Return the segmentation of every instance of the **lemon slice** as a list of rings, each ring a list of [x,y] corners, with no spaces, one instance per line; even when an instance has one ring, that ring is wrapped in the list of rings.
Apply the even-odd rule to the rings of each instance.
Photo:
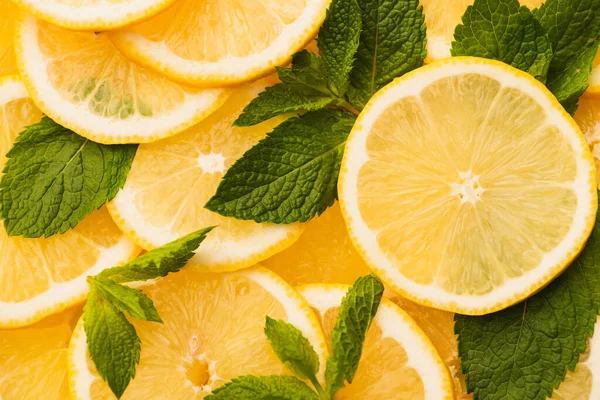
[[[56,235],[46,239],[25,239],[21,237],[9,237],[0,221],[0,328],[17,327],[33,323],[51,314],[62,310],[84,299],[87,293],[88,287],[85,276],[97,274],[105,268],[117,265],[133,258],[140,250],[134,243],[121,233],[111,219],[105,207],[85,219],[74,229],[63,235]],[[17,76],[0,77],[0,171],[6,162],[5,156],[17,135],[27,126],[39,121],[41,114],[29,97],[25,87]]]
[[[171,4],[176,0],[12,0],[22,7],[39,18],[63,27],[76,30],[99,31],[117,28],[151,17]]]
[[[284,64],[298,51],[315,36],[324,19],[330,0],[202,0],[180,0],[172,7],[150,20],[115,33],[112,37],[118,48],[131,58],[176,80],[188,83],[219,86],[246,82],[274,71],[275,67]]]
[[[200,121],[219,107],[227,99],[228,91],[220,89],[202,90],[177,84],[126,59],[114,46],[104,33],[70,31],[26,15],[17,23],[15,45],[20,72],[32,98],[43,112],[62,125],[94,141],[107,144],[149,142],[175,134]]]
[[[429,65],[406,75],[377,93],[363,111],[349,137],[340,175],[339,189],[341,206],[352,240],[369,265],[398,293],[423,305],[464,314],[485,314],[505,308],[527,297],[544,286],[572,262],[583,247],[593,227],[597,210],[596,173],[593,158],[580,129],[548,90],[530,75],[497,61],[466,57],[456,57]]]
[[[579,107],[574,117],[585,136],[594,157],[597,173],[597,179],[600,188],[600,99],[592,95],[586,94],[579,100]]]
[[[351,284],[360,277],[372,272],[354,248],[347,231],[338,202],[336,202],[331,208],[305,225],[305,231],[295,244],[261,263],[275,272],[293,286],[303,285],[310,283],[332,283]]]
[[[448,371],[430,341],[413,319],[390,301],[384,298],[367,334],[360,363],[352,384],[348,384],[335,396],[336,400],[349,399],[390,399],[433,400],[454,399],[452,383]],[[300,293],[319,316],[328,343],[337,318],[339,306],[350,286],[334,284],[315,284],[297,287]]]
[[[202,266],[204,270],[234,270],[251,266],[290,246],[300,236],[302,229],[300,224],[283,225],[263,224],[223,217],[204,208],[206,203],[214,194],[227,169],[239,158],[283,120],[276,118],[251,128],[232,127],[233,123],[246,105],[274,79],[270,78],[237,89],[223,107],[205,120],[181,134],[155,143],[140,145],[125,186],[108,206],[116,223],[144,249],[149,250],[160,246],[203,227],[218,225],[219,229],[207,238],[192,261],[194,265]]]
[[[266,316],[290,322],[303,332],[320,356],[320,366],[324,365],[327,347],[317,319],[302,297],[275,274],[261,267],[256,267],[237,272],[216,274],[187,268],[144,288],[144,292],[152,299],[164,323],[160,324],[131,319],[141,340],[141,359],[134,378],[121,400],[165,398],[178,399],[202,399],[214,389],[241,375],[291,375],[290,371],[278,360],[263,332]],[[72,337],[69,352],[69,376],[72,399],[113,399],[107,384],[99,377],[87,355],[85,330],[81,319]],[[318,378],[323,377],[323,367]]]
[[[19,9],[12,1],[6,0],[0,0],[0,15],[3,15],[0,19],[0,76],[14,74],[18,73],[13,43],[14,33],[14,23],[19,14]]]
[[[600,52],[596,57],[593,62],[593,66],[591,74],[589,78],[589,85],[588,92],[594,94],[600,94]]]
[[[425,62],[427,63],[447,58],[451,56],[450,50],[454,38],[454,34],[456,26],[462,23],[462,18],[468,6],[473,4],[475,0],[454,0],[450,1],[444,0],[421,0],[420,3],[424,9],[425,21],[427,28],[427,56]],[[520,0],[520,4],[528,7],[532,9],[541,5],[544,0]]]
[[[7,400],[14,399],[68,399],[67,361],[68,345],[74,328],[81,313],[81,306],[64,311],[60,314],[49,317],[33,325],[24,328],[5,330],[0,330],[0,393],[0,397]]]

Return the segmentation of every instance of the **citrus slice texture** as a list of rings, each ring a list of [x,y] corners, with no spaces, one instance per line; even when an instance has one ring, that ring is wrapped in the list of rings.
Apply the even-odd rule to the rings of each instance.
[[[111,36],[118,47],[129,57],[178,81],[194,84],[217,86],[246,82],[274,71],[275,67],[284,64],[298,51],[315,36],[324,19],[330,0],[248,0],[244,1],[230,0],[180,0],[166,11],[147,21],[120,31]]]
[[[384,298],[380,306],[366,337],[360,362],[352,384],[348,384],[335,395],[336,400],[349,399],[391,399],[432,400],[454,399],[452,383],[448,371],[430,341],[413,319],[390,301]],[[319,317],[329,345],[330,335],[335,325],[341,302],[349,287],[345,285],[329,284],[312,284],[298,287],[299,291]]]
[[[0,330],[0,394],[0,398],[7,399],[68,399],[67,360],[68,347],[72,332],[81,313],[81,307],[77,307],[49,317],[33,325],[21,329]]]
[[[0,328],[23,326],[40,320],[46,316],[64,309],[84,299],[88,289],[86,277],[129,260],[139,253],[140,249],[117,228],[106,209],[102,208],[85,219],[75,228],[62,235],[56,235],[49,238],[27,239],[20,237],[9,237],[0,221]],[[39,121],[41,114],[29,97],[25,87],[16,75],[0,79],[0,170],[2,170],[6,161],[5,155],[11,147],[16,136],[27,126]]]
[[[589,85],[588,92],[595,94],[600,94],[600,54],[598,54],[593,62],[593,66],[592,71],[589,78]]]
[[[338,202],[324,213],[306,224],[304,232],[293,245],[261,263],[275,272],[293,286],[315,283],[330,283],[351,284],[361,277],[372,272],[354,248],[347,231]]]
[[[420,3],[424,9],[425,21],[427,28],[427,56],[425,62],[427,63],[451,57],[450,51],[454,38],[454,34],[456,26],[462,23],[462,18],[468,6],[473,4],[475,0],[455,0],[451,1],[443,0],[421,0]],[[528,7],[532,9],[541,5],[544,0],[520,0],[520,4]]]
[[[13,42],[15,25],[15,21],[19,14],[19,9],[12,1],[6,0],[0,0],[0,15],[3,15],[0,19],[0,76],[15,74],[18,72],[14,50]]]
[[[463,314],[478,315],[500,310],[518,302],[541,288],[567,267],[583,247],[592,229],[597,209],[596,174],[593,158],[581,130],[545,87],[528,74],[496,61],[466,57],[454,57],[419,69],[392,83],[375,95],[363,111],[349,137],[341,170],[339,188],[341,207],[353,242],[364,259],[394,291],[420,304]]]
[[[151,142],[180,132],[206,117],[224,103],[229,92],[221,89],[202,90],[177,84],[126,59],[114,46],[104,33],[70,31],[26,15],[17,23],[15,45],[20,72],[32,98],[43,112],[62,125],[94,141],[107,144]]]
[[[144,291],[153,301],[164,324],[160,324],[131,319],[141,340],[141,359],[134,378],[123,395],[122,400],[159,398],[183,400],[203,398],[213,390],[230,380],[242,375],[290,375],[291,373],[277,358],[264,334],[265,316],[290,322],[302,331],[316,350],[322,367],[328,350],[317,319],[302,297],[278,276],[262,267],[256,267],[237,272],[216,274],[192,269],[187,269],[144,287]],[[107,385],[98,375],[87,354],[85,330],[81,319],[72,337],[69,352],[69,376],[72,399],[114,399]],[[323,367],[318,378],[323,377]]]
[[[574,117],[585,136],[594,157],[597,170],[597,180],[600,185],[600,98],[589,94],[587,94],[580,98],[579,107]]]
[[[204,208],[209,198],[213,196],[224,174],[232,164],[283,120],[276,118],[251,128],[239,128],[231,126],[246,105],[274,79],[270,78],[237,89],[223,107],[205,120],[179,135],[155,143],[140,145],[125,186],[108,206],[116,223],[142,247],[148,251],[206,226],[220,226],[205,240],[192,261],[193,265],[202,266],[204,270],[234,270],[251,266],[273,255],[294,243],[303,231],[300,224],[283,225],[263,224],[223,217]]]
[[[12,0],[38,18],[69,29],[78,30],[98,31],[118,28],[150,17],[172,4],[175,0]]]

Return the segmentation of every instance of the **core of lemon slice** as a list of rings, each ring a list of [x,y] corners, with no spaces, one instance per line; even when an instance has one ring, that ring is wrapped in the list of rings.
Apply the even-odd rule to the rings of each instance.
[[[454,34],[456,26],[462,23],[462,18],[468,6],[473,4],[475,0],[421,0],[420,3],[424,9],[425,20],[427,28],[427,56],[425,61],[428,63],[450,57],[451,55],[450,51],[454,38]],[[528,7],[532,9],[541,5],[544,0],[520,0],[520,4]]]
[[[131,319],[141,340],[141,359],[134,378],[121,399],[202,399],[214,389],[241,375],[292,375],[274,353],[264,333],[265,320],[267,316],[289,322],[302,331],[316,350],[322,367],[326,358],[327,348],[318,320],[303,298],[277,275],[261,267],[254,267],[243,271],[217,274],[187,268],[142,289],[152,299],[164,324],[160,324]],[[113,398],[107,385],[98,375],[87,354],[85,330],[81,319],[72,337],[69,352],[69,376],[72,399],[108,399]],[[317,377],[322,380],[324,367]]]
[[[390,301],[384,298],[382,301],[364,342],[363,351],[357,371],[352,383],[348,384],[336,394],[335,399],[387,400],[398,399],[423,400],[433,400],[454,399],[452,383],[447,370],[431,342],[411,317]],[[350,286],[335,284],[311,284],[296,288],[319,317],[329,345],[331,341],[330,334],[334,327],[342,300]]]
[[[106,209],[102,208],[85,219],[74,229],[64,234],[40,239],[25,239],[21,237],[9,237],[0,221],[0,327],[18,327],[38,321],[46,316],[64,309],[82,300],[86,295],[88,288],[85,276],[96,274],[105,268],[114,266],[129,260],[141,250],[117,228]],[[6,160],[5,156],[17,135],[26,127],[40,120],[41,114],[28,96],[26,88],[17,76],[0,77],[0,171],[4,166]]]
[[[206,226],[220,226],[205,241],[192,260],[192,264],[202,266],[204,270],[234,270],[251,266],[273,255],[294,243],[303,231],[300,224],[281,225],[263,224],[223,217],[203,207],[214,194],[227,169],[239,158],[283,120],[276,118],[251,128],[231,127],[246,105],[274,79],[269,79],[235,89],[229,100],[216,112],[205,120],[175,137],[140,146],[125,186],[108,206],[116,223],[144,249],[150,250]]]
[[[15,44],[20,73],[34,101],[43,112],[62,125],[94,141],[107,144],[151,142],[177,133],[191,126],[215,111],[226,100],[229,91],[221,89],[204,90],[177,84],[156,73],[135,64],[120,53],[104,33],[71,31],[42,21],[25,14],[22,19],[17,22]]]
[[[0,330],[0,398],[8,400],[15,399],[68,399],[67,360],[68,347],[72,332],[81,313],[81,307],[76,307],[52,316],[30,326],[18,329]]]
[[[196,0],[180,0],[164,12],[149,20],[117,32],[111,36],[118,47],[131,58],[176,80],[188,83],[216,86],[246,82],[274,71],[275,67],[284,64],[298,51],[315,36],[324,19],[330,0],[205,0],[200,2]]]
[[[600,186],[600,98],[594,95],[586,94],[579,100],[579,106],[574,118],[580,127],[585,136],[593,155],[595,161],[597,172],[597,180]]]
[[[421,304],[464,314],[485,314],[505,308],[527,297],[544,286],[572,262],[583,247],[592,229],[597,209],[596,174],[593,158],[585,139],[577,125],[547,89],[530,75],[497,61],[466,57],[456,57],[426,66],[404,76],[376,94],[362,112],[348,140],[340,174],[339,191],[342,210],[353,242],[367,263],[398,293]]]
[[[171,4],[176,0],[12,0],[38,18],[66,28],[76,30],[99,31],[117,28],[151,17]]]
[[[6,0],[0,0],[0,15],[2,16],[0,19],[0,76],[15,74],[18,72],[14,51],[13,40],[14,36],[15,22],[19,14],[19,9],[12,1]]]

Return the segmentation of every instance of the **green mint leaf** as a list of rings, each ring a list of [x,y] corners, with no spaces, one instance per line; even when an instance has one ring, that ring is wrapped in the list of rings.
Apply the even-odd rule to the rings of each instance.
[[[323,71],[323,64],[321,59],[316,55],[312,53],[307,50],[302,50],[293,55],[292,62],[292,68],[297,69],[302,69],[309,68],[313,70],[319,71]]]
[[[426,56],[426,30],[423,12],[418,0],[360,0],[359,4],[362,14],[362,32],[354,68],[351,74],[351,86],[348,93],[352,104],[361,110],[374,93],[397,77],[421,66]]]
[[[86,335],[89,354],[95,364],[99,374],[107,383],[117,398],[122,396],[130,381],[135,375],[135,367],[139,363],[141,350],[140,342],[134,327],[126,318],[124,314],[102,296],[95,285],[91,285],[87,302],[84,308],[84,328]]]
[[[8,159],[0,185],[0,198],[2,216],[7,233],[12,236],[21,235],[28,238],[34,238],[62,233],[76,226],[78,222],[113,198],[124,184],[136,152],[138,145],[103,145],[90,141],[59,125],[45,116],[40,122],[25,129],[17,138],[12,148],[7,155]]]
[[[534,12],[543,27],[547,32],[553,48],[554,54],[548,73],[547,85],[555,94],[561,102],[570,112],[577,108],[577,100],[587,87],[588,71],[591,67],[592,53],[597,46],[600,39],[600,0],[546,0],[542,6]],[[572,78],[572,74],[580,69],[584,71],[579,73],[580,77]]]
[[[315,55],[305,50],[294,55],[292,63],[292,68],[284,68],[276,67],[279,79],[291,89],[309,94],[317,93],[327,97],[334,97],[328,86],[328,81],[321,60]]]
[[[581,354],[586,349],[587,339],[592,336],[597,314],[600,310],[600,230],[600,213],[596,225],[582,253],[565,272],[542,291],[519,304],[499,312],[480,317],[456,315],[455,331],[459,336],[458,348],[463,372],[466,376],[468,392],[474,392],[476,398],[489,400],[514,399],[546,400],[565,377],[567,369],[574,370]]]
[[[209,395],[204,400],[309,400],[319,400],[319,396],[303,382],[297,378],[292,376],[258,376],[247,375],[239,377],[224,385],[216,389]]]
[[[90,285],[95,286],[99,294],[121,312],[126,313],[137,319],[156,322],[162,322],[152,301],[142,291],[125,286],[119,284],[109,280],[103,280],[91,277],[87,279]]]
[[[166,276],[170,273],[179,272],[193,256],[195,252],[206,237],[215,227],[210,227],[195,232],[148,252],[126,264],[122,266],[110,268],[105,270],[95,277],[99,280],[109,280],[118,283],[144,281]]]
[[[319,361],[318,356],[312,345],[302,332],[293,325],[287,322],[280,320],[275,320],[266,316],[265,333],[274,351],[278,357],[295,375],[304,380],[309,380],[312,382],[318,382],[316,376],[319,369]]]
[[[352,71],[359,44],[362,27],[362,23],[361,10],[356,0],[333,0],[327,12],[326,18],[319,32],[317,41],[320,54],[326,67],[332,89],[336,95],[341,96],[345,94],[348,88],[350,71]]]
[[[337,180],[346,140],[355,120],[353,116],[347,113],[330,109],[326,109],[289,119],[280,125],[263,140],[247,152],[229,169],[218,187],[217,192],[209,201],[205,207],[224,216],[247,220],[285,224],[299,221],[304,222],[323,212],[332,205],[337,196]]]
[[[331,357],[327,360],[325,376],[327,383],[327,391],[332,397],[344,386],[345,381],[352,382],[362,355],[363,344],[368,330],[379,306],[384,290],[384,286],[374,274],[359,278],[350,289],[342,301],[336,323],[331,335]]]
[[[299,111],[316,111],[336,103],[337,99],[331,95],[326,95],[321,92],[308,87],[303,87],[288,85],[282,83],[267,88],[247,106],[245,108],[242,113],[234,123],[234,126],[252,126],[282,114]]]
[[[528,8],[520,5],[519,0],[475,0],[472,6],[468,7],[462,18],[462,25],[456,26],[451,52],[453,56],[472,56],[498,60],[529,73],[540,81],[545,82],[553,55],[551,42],[540,23]]]

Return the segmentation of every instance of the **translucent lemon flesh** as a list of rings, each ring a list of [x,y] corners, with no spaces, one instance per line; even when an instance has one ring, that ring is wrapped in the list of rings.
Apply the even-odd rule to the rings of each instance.
[[[594,95],[584,95],[579,102],[579,107],[574,117],[585,136],[593,155],[597,170],[597,181],[600,182],[600,99]]]
[[[0,76],[8,75],[17,73],[17,67],[13,45],[14,31],[15,21],[19,12],[18,8],[11,0],[0,0],[0,15],[3,15],[0,19]]]

